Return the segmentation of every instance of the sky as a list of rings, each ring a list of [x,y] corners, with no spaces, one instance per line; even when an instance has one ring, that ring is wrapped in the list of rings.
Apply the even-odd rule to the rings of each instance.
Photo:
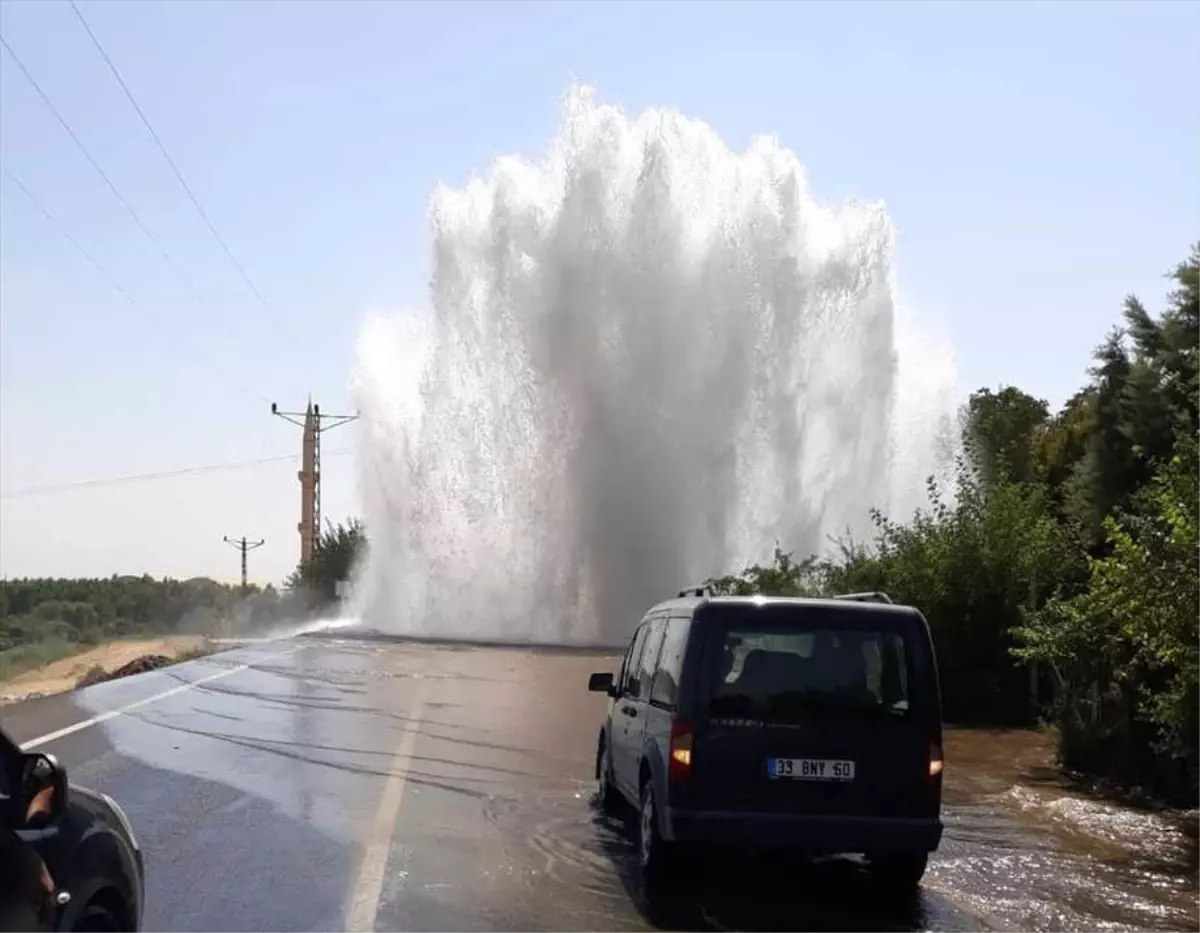
[[[6,51],[0,50],[0,366],[0,577],[135,574],[237,579],[240,559],[223,536],[266,540],[249,558],[252,580],[281,582],[297,561],[299,429],[270,416],[270,402],[295,410],[310,396],[331,414],[349,411],[355,341],[367,313],[422,306],[430,274],[427,199],[437,183],[460,185],[500,154],[540,155],[552,139],[561,95],[577,80],[630,111],[665,105],[710,123],[734,150],[770,133],[800,156],[820,200],[883,199],[897,228],[896,277],[901,305],[955,348],[959,392],[1014,384],[1059,406],[1085,379],[1090,355],[1133,292],[1160,309],[1168,271],[1200,236],[1200,5],[1193,3],[585,3],[82,2],[79,7],[238,265],[209,231],[66,0],[0,2],[0,33],[121,195],[118,200]],[[336,521],[358,513],[353,424],[324,435],[323,515]],[[200,469],[172,477],[111,482],[114,478]]]

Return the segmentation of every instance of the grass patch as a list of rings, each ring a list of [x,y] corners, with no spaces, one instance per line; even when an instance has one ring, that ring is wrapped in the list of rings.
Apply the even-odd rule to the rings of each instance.
[[[61,640],[51,640],[15,646],[0,652],[0,682],[6,681],[27,672],[91,649],[93,646]]]

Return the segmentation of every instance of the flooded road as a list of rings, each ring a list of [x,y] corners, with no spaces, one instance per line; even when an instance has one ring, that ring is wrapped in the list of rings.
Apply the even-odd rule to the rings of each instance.
[[[855,859],[830,859],[818,863],[764,859],[697,866],[695,881],[682,888],[666,911],[653,918],[658,927],[685,929],[764,930],[1199,930],[1195,814],[1141,812],[1069,791],[1055,775],[1049,738],[1036,732],[949,729],[946,736],[945,836],[916,899],[899,902],[882,897]],[[638,901],[631,822],[600,815],[594,801],[586,815],[580,805],[592,792],[590,782],[581,782],[578,792],[556,799],[544,796],[536,804],[538,815],[519,813],[490,814],[530,833],[525,844],[543,854],[547,874],[613,897]]]
[[[1053,778],[1048,740],[1037,733],[948,730],[944,812],[946,833],[918,895],[901,903],[883,897],[852,858],[811,864],[769,859],[699,866],[666,909],[648,916],[635,883],[629,827],[599,813],[594,801],[594,744],[606,701],[585,691],[589,672],[614,669],[619,661],[608,653],[447,646],[337,636],[264,644],[0,711],[5,728],[22,742],[38,739],[70,769],[71,779],[115,796],[132,820],[147,860],[146,930],[642,930],[656,928],[734,930],[1197,930],[1196,843],[1172,816],[1134,811],[1072,793]]]

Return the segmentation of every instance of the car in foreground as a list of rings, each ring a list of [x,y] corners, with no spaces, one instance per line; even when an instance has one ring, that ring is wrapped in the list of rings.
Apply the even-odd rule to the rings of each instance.
[[[128,819],[117,803],[105,795],[69,783],[66,771],[51,754],[24,751],[0,728],[0,867],[0,929],[75,931],[139,931],[144,899],[144,860]]]
[[[638,810],[638,865],[647,892],[660,888],[681,855],[717,849],[809,855],[852,854],[864,856],[869,870],[893,890],[915,890],[941,838],[942,742],[941,698],[934,650],[927,622],[916,608],[894,605],[883,594],[859,594],[827,599],[711,596],[700,588],[653,607],[637,626],[617,674],[593,673],[588,688],[611,698],[597,742],[596,772],[602,804],[610,809],[629,803]]]

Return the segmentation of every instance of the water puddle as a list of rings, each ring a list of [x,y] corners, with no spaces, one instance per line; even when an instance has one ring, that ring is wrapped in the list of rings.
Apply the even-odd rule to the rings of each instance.
[[[1193,930],[1200,928],[1197,913],[1196,847],[1177,814],[1141,811],[1084,796],[1046,781],[1053,755],[1046,737],[1033,732],[951,730],[947,736],[948,760],[945,809],[946,835],[928,876],[928,884],[943,890],[992,923],[1020,929]]]
[[[669,913],[654,916],[655,925],[673,928],[740,930],[848,930],[983,929],[1194,930],[1198,928],[1195,844],[1173,815],[1143,812],[1021,780],[1025,768],[1045,761],[1049,753],[1044,738],[1032,733],[977,733],[953,730],[946,739],[957,774],[948,779],[944,817],[947,831],[917,897],[906,902],[886,901],[872,885],[858,860],[845,858],[814,862],[725,860],[697,866]],[[595,803],[591,781],[554,791],[486,800],[485,818],[504,832],[513,864],[524,865],[530,896],[552,897],[554,889],[586,891],[594,902],[639,902],[631,830],[627,822],[601,814]]]

